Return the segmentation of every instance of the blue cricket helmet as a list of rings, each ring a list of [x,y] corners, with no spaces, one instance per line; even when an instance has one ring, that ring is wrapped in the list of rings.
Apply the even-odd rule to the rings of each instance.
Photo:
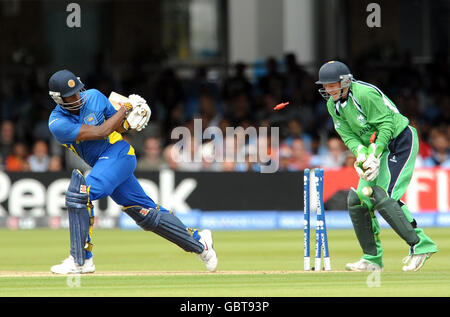
[[[351,81],[353,77],[348,67],[344,63],[337,61],[330,61],[321,66],[319,70],[319,79],[315,84],[325,84],[340,83],[340,87],[339,90],[341,90],[340,99],[344,89],[350,86]],[[330,94],[322,87],[319,91],[326,101],[330,98]]]
[[[84,89],[84,85],[78,77],[68,70],[64,69],[56,72],[50,77],[49,82],[49,94],[55,102],[65,109],[68,110],[78,110],[84,105],[85,101],[81,99],[71,103],[64,102],[63,98],[75,95],[78,92]],[[81,101],[81,103],[78,102]]]
[[[319,73],[319,80],[315,84],[323,84],[334,83],[339,82],[347,76],[352,76],[350,71],[348,67],[344,63],[337,61],[330,61],[321,66]]]

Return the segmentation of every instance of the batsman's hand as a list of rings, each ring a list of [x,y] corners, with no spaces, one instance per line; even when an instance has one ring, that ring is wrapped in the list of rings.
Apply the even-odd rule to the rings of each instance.
[[[126,122],[129,124],[129,128],[134,130],[139,131],[143,130],[147,125],[151,116],[151,111],[149,106],[145,103],[141,104],[140,104],[136,107],[128,114],[126,118]]]
[[[132,104],[133,108],[134,109],[139,106],[143,104],[147,104],[146,100],[139,95],[135,94],[132,94],[128,96],[129,103],[130,102]]]

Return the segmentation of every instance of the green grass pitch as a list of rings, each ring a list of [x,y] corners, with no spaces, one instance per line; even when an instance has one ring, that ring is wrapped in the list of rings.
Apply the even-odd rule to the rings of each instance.
[[[49,271],[50,266],[59,263],[68,255],[69,236],[67,230],[38,229],[34,230],[0,230],[0,297],[51,296],[91,296],[210,297],[272,297],[339,296],[450,296],[450,228],[426,228],[426,232],[437,244],[440,251],[428,260],[420,272],[402,272],[402,259],[408,254],[408,246],[389,229],[383,229],[380,236],[384,249],[385,271],[379,274],[344,272],[345,263],[358,260],[361,255],[359,246],[352,230],[329,230],[328,234],[332,268],[332,272],[303,272],[303,232],[299,230],[267,231],[217,231],[213,233],[215,246],[219,259],[219,268],[217,273],[207,273],[203,264],[195,255],[187,253],[154,234],[141,231],[95,230],[93,236],[96,273],[77,276],[64,276],[52,275]]]

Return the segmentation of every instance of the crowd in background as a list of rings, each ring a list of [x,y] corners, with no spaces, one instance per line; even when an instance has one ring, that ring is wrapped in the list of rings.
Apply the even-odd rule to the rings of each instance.
[[[108,96],[112,90],[125,94],[138,93],[147,100],[152,110],[150,125],[140,133],[127,133],[123,136],[134,146],[138,160],[137,171],[152,171],[168,168],[181,171],[259,171],[262,164],[268,164],[261,157],[279,157],[279,171],[299,171],[308,167],[339,168],[345,166],[352,167],[355,158],[336,134],[324,101],[317,91],[318,87],[315,83],[317,74],[309,71],[297,62],[295,54],[286,54],[282,59],[269,57],[263,63],[251,65],[240,63],[235,64],[227,78],[220,78],[217,73],[204,67],[197,67],[192,78],[180,77],[177,70],[169,67],[147,73],[137,67],[131,74],[118,79],[109,72],[101,58],[97,68],[89,74],[79,74],[87,89],[96,88]],[[381,64],[349,63],[355,78],[377,85],[397,106],[419,132],[420,146],[416,167],[450,167],[450,67],[447,54],[435,55],[431,63],[418,65],[413,64],[407,55],[401,62]],[[0,76],[0,170],[41,172],[68,170],[75,168],[88,169],[89,167],[55,141],[48,129],[48,117],[55,103],[48,97],[47,77],[43,79],[37,69],[32,69],[23,77]],[[201,119],[202,131],[212,126],[221,130],[224,136],[223,149],[217,149],[217,144],[205,138],[203,144],[191,142],[189,150],[193,157],[198,150],[203,160],[189,162],[176,160],[181,155],[177,144],[180,140],[171,138],[171,131],[177,127],[185,127],[194,134],[194,119]],[[257,128],[255,129],[279,127],[279,142],[274,143],[270,135],[257,134],[256,139],[248,138],[240,145],[234,137],[226,137],[226,127]],[[210,160],[212,144],[215,151],[221,150],[224,158],[230,149],[243,155],[244,161],[230,160]],[[282,111],[274,111],[273,107],[282,102],[290,102]],[[263,148],[266,152],[254,161],[252,154]]]

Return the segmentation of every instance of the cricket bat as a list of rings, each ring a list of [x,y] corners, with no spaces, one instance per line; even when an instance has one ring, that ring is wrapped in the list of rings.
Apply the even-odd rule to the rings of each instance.
[[[120,107],[119,103],[122,103],[129,102],[129,99],[126,97],[115,92],[111,92],[108,98],[108,99],[116,110],[116,111],[121,108]]]

